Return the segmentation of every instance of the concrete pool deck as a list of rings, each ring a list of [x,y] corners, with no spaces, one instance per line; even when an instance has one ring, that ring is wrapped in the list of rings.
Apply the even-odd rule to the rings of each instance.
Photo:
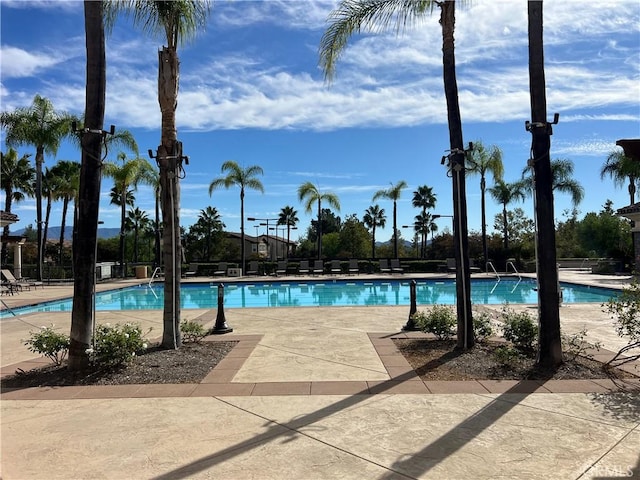
[[[421,334],[400,332],[409,315],[406,307],[332,307],[225,309],[227,321],[234,331],[213,340],[239,340],[236,347],[201,384],[42,388],[1,392],[2,478],[227,478],[231,479],[400,478],[593,478],[640,475],[640,383],[637,379],[615,384],[609,380],[533,382],[422,382],[393,345],[392,337]],[[2,375],[14,372],[16,364],[34,359],[21,342],[33,328],[53,323],[63,331],[69,331],[70,312],[57,314],[36,314],[0,319]],[[600,341],[607,350],[617,350],[621,342],[599,304],[574,304],[561,306],[562,331],[577,332],[586,326],[591,340]],[[70,296],[72,287],[48,286],[2,298],[10,307]],[[161,334],[161,316],[156,311],[97,312],[98,322],[137,321]],[[630,277],[590,275],[584,272],[561,272],[561,281],[620,288]],[[212,325],[216,310],[183,310],[182,319],[200,319]],[[128,280],[98,286],[102,290],[142,282]],[[531,305],[511,305],[516,308],[535,310]]]

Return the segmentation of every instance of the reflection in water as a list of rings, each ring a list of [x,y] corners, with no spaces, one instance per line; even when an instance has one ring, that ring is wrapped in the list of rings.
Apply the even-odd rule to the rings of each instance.
[[[225,285],[225,307],[231,308],[256,307],[326,306],[362,305],[366,306],[389,305],[410,305],[409,280],[396,279],[380,281],[335,281],[313,282],[231,283]],[[532,280],[503,279],[499,281],[492,279],[481,280],[473,279],[471,287],[472,304],[489,304],[518,303],[537,304],[536,282]],[[97,310],[131,310],[148,309],[161,310],[163,306],[163,286],[159,284],[152,287],[144,285],[97,294],[96,305]],[[418,305],[456,304],[455,280],[417,280],[416,295]],[[182,307],[186,309],[209,309],[217,307],[218,282],[194,284],[183,284],[181,288]],[[562,283],[564,303],[604,303],[617,292],[613,290]],[[71,299],[13,310],[18,314],[50,311],[55,312],[71,310]]]

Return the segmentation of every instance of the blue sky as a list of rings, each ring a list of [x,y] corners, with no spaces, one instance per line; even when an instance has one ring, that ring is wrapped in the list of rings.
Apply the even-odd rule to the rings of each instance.
[[[391,32],[355,36],[338,64],[336,79],[328,86],[318,65],[318,48],[329,12],[338,4],[332,1],[241,1],[215,1],[206,31],[180,50],[181,76],[177,115],[178,136],[191,160],[182,183],[181,224],[187,227],[196,221],[200,209],[216,207],[229,231],[239,231],[239,189],[217,190],[209,198],[208,187],[226,160],[263,167],[264,194],[249,189],[244,200],[246,217],[275,218],[287,204],[298,210],[300,234],[304,234],[312,217],[297,199],[297,187],[308,180],[339,196],[342,207],[338,215],[363,214],[375,192],[403,180],[409,184],[398,204],[398,224],[411,224],[418,210],[411,206],[412,192],[420,185],[432,186],[438,198],[434,214],[449,215],[452,211],[452,185],[440,160],[449,144],[442,76],[441,37],[437,13],[398,36]],[[598,1],[557,0],[544,2],[544,33],[548,112],[561,114],[552,138],[551,157],[573,160],[576,177],[587,193],[579,208],[581,215],[599,210],[608,198],[619,208],[628,205],[627,187],[617,188],[610,179],[600,180],[600,170],[618,138],[640,138],[640,4],[635,0]],[[478,140],[502,148],[506,181],[518,180],[529,156],[530,136],[523,126],[529,115],[526,0],[476,0],[471,6],[457,11],[456,54],[459,95],[465,143]],[[3,112],[31,104],[35,93],[49,98],[57,109],[79,114],[83,113],[85,62],[82,1],[19,1],[1,0],[0,96]],[[162,40],[150,38],[121,19],[107,40],[107,103],[105,123],[133,132],[142,152],[157,148],[160,138],[160,115],[157,100],[157,52]],[[480,231],[480,177],[467,177],[468,228]],[[100,218],[108,228],[119,226],[119,209],[108,202],[111,179],[103,179]],[[22,219],[13,229],[35,224],[35,201],[29,198],[12,209]],[[80,160],[79,151],[65,142],[55,158],[47,156],[45,166],[53,166],[57,160]],[[153,196],[147,187],[138,188],[135,204],[153,217]],[[387,240],[392,234],[392,203],[383,199],[377,201],[387,214],[387,228],[377,232],[377,240]],[[555,219],[571,206],[568,196],[556,194]],[[489,232],[501,206],[487,199]],[[61,204],[54,204],[51,225],[59,225]],[[532,216],[532,200],[516,205]],[[438,219],[440,231],[450,225],[448,218]],[[247,234],[255,234],[254,222],[246,222]]]

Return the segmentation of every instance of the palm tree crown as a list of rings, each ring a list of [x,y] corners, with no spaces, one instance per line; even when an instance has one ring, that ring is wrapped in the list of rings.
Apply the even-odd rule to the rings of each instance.
[[[584,189],[579,182],[572,178],[574,169],[574,165],[572,161],[567,159],[553,159],[551,163],[552,190],[564,193],[568,193],[571,197],[572,203],[575,208],[581,202],[584,197]],[[529,185],[533,186],[533,177],[531,167],[528,167],[523,170],[523,178]],[[529,194],[532,191],[528,190]]]
[[[384,228],[386,224],[386,219],[385,210],[380,208],[378,204],[375,204],[366,209],[363,218],[363,222],[366,226],[372,230],[372,256],[375,260],[375,235],[376,227],[380,226],[380,227]]]
[[[286,252],[288,257],[289,252],[290,234],[291,228],[295,228],[299,220],[297,216],[297,212],[292,206],[286,206],[282,208],[278,218],[277,225],[287,225],[287,248]]]
[[[610,176],[613,180],[615,186],[622,187],[628,180],[628,188],[630,199],[630,206],[635,203],[636,184],[640,178],[640,162],[637,162],[626,156],[622,151],[617,150],[610,153],[606,161],[601,170],[601,177]]]

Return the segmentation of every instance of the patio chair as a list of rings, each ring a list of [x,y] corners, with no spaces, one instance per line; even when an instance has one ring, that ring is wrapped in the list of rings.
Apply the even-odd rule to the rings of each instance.
[[[276,273],[275,271],[276,276],[281,275],[286,275],[287,271],[287,261],[279,261],[277,262]]]
[[[387,259],[380,259],[379,262],[379,267],[380,273],[391,273],[391,270],[389,266],[388,261]]]
[[[340,260],[332,260],[331,262],[330,269],[330,273],[333,274],[338,274],[342,273],[342,269]]]
[[[249,262],[249,265],[246,274],[249,275],[258,275],[259,266],[259,262],[254,260],[253,260]]]
[[[348,273],[351,274],[359,274],[360,271],[358,261],[357,259],[350,259],[348,269]]]
[[[182,276],[186,278],[187,277],[192,277],[196,275],[198,266],[197,264],[190,264],[188,269],[185,271],[184,271]]]
[[[400,264],[400,263],[399,259],[392,259],[390,262],[391,273],[404,273],[404,271]]]
[[[7,295],[11,294],[12,295],[14,294],[14,290],[9,286],[1,285],[0,288],[0,295]]]
[[[14,291],[18,290],[22,291],[25,287],[29,290],[32,285],[30,283],[22,281],[22,282],[18,281],[14,276],[11,271],[2,268],[1,273],[4,280],[3,285],[13,290]]]
[[[322,260],[316,260],[315,259],[312,273],[315,274],[323,274],[324,272],[324,265]]]
[[[301,260],[299,264],[298,273],[301,274],[309,274],[310,272],[309,261],[307,260]]]
[[[227,263],[225,262],[222,262],[218,263],[217,268],[212,275],[217,276],[225,276],[227,273]]]
[[[446,264],[447,272],[455,272],[456,270],[456,263],[455,258],[448,258],[446,259],[447,265]]]

